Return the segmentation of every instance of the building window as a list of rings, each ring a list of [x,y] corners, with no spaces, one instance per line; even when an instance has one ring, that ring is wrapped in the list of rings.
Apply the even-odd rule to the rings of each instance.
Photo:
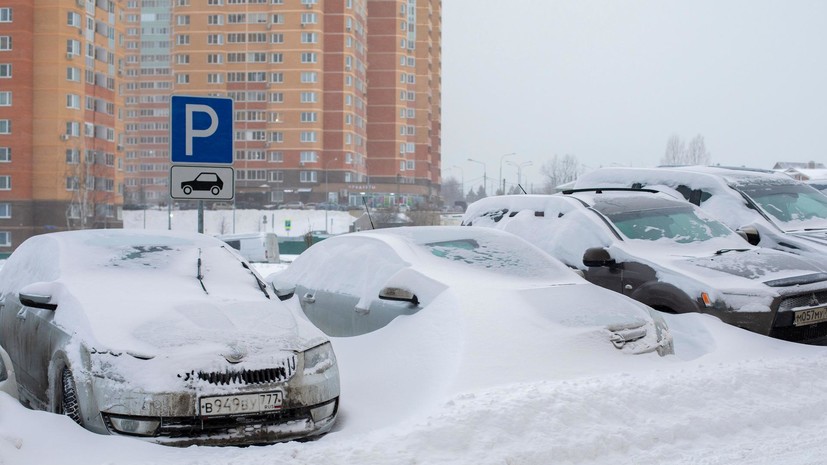
[[[301,104],[302,103],[316,103],[317,101],[317,94],[314,92],[301,92],[300,97]]]
[[[12,50],[12,37],[10,36],[0,36],[0,51],[7,51]]]
[[[223,15],[209,15],[208,18],[208,25],[223,25],[224,23],[224,19]]]
[[[12,76],[12,64],[0,63],[0,78],[11,78]]]
[[[270,73],[270,82],[273,83],[283,83],[284,81],[284,77],[283,73],[279,72],[272,72],[274,73]]]
[[[210,64],[223,64],[224,60],[223,59],[223,54],[211,54],[207,55],[207,63]]]
[[[302,112],[301,115],[301,122],[304,123],[312,123],[317,122],[317,113],[315,112]]]
[[[10,247],[12,246],[11,239],[11,233],[7,231],[0,231],[0,246],[5,247]]]
[[[316,24],[317,22],[317,17],[316,13],[302,13],[301,18],[301,23],[304,24]]]
[[[71,94],[67,94],[66,99],[66,104],[67,108],[74,109],[80,109],[80,97],[79,95]]]
[[[11,106],[12,104],[12,92],[10,91],[0,91],[0,106]]]
[[[8,22],[12,22],[13,16],[13,12],[12,8],[0,8],[0,22],[6,23]]]
[[[317,141],[317,133],[314,131],[302,131],[300,137],[300,141],[304,143],[313,143]]]
[[[11,204],[7,203],[0,203],[0,218],[7,219],[12,217],[11,210]]]
[[[187,54],[177,54],[179,55],[175,55],[175,58],[176,64],[181,65],[186,65],[190,63],[190,56]]]
[[[11,162],[11,148],[9,147],[0,147],[0,162]]]
[[[274,92],[270,93],[270,102],[273,103],[283,103],[284,101],[284,94],[281,92]]]
[[[207,76],[207,83],[212,84],[219,84],[223,83],[223,74],[219,73],[209,73]]]
[[[80,82],[81,78],[81,73],[79,68],[69,67],[67,67],[67,80],[76,82]]]
[[[282,163],[283,161],[283,152],[278,151],[274,151],[269,153],[269,162],[274,163]]]
[[[66,157],[66,163],[69,164],[78,164],[80,160],[80,154],[79,149],[68,149],[65,151]]]
[[[0,176],[0,190],[11,190],[11,176],[9,175],[2,175],[4,176]]]
[[[210,45],[221,45],[224,43],[222,34],[209,34],[207,37],[207,43]]]
[[[11,134],[11,121],[7,119],[0,119],[0,134]]]
[[[317,72],[302,72],[301,75],[301,82],[304,83],[316,83],[318,79],[318,77]]]
[[[314,44],[318,42],[318,34],[314,32],[302,32],[301,37],[301,43],[310,44]]]
[[[314,163],[318,161],[317,152],[313,151],[304,151],[300,152],[300,162],[305,163]]]
[[[313,183],[317,182],[317,173],[314,171],[301,171],[300,174],[300,182],[305,183]]]
[[[176,83],[179,84],[188,84],[189,82],[189,74],[176,74]]]
[[[272,33],[271,36],[271,43],[276,44],[280,44],[284,42],[284,37],[283,33]]]
[[[283,175],[283,171],[269,171],[269,181],[272,182],[276,182],[280,183],[284,181]]]
[[[301,62],[304,63],[317,63],[317,54],[313,52],[303,52],[301,55]]]
[[[186,34],[176,35],[176,45],[189,45],[190,43],[190,36]]]
[[[283,54],[281,53],[271,53],[271,63],[283,63]]]

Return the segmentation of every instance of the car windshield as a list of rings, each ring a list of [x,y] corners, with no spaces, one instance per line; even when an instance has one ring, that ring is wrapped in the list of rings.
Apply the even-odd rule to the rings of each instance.
[[[734,232],[718,221],[706,218],[699,217],[693,209],[688,207],[671,207],[632,211],[628,211],[607,215],[610,220],[623,235],[630,239],[651,240],[668,239],[678,243],[689,243],[709,240],[713,238],[734,236]]]
[[[786,230],[805,229],[820,229],[827,228],[827,196],[809,186],[801,184],[763,184],[755,185],[741,186],[742,191],[747,195]]]

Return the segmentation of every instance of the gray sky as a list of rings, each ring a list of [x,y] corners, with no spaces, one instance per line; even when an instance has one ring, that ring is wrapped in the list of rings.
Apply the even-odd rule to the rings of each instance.
[[[517,152],[505,161],[534,163],[523,169],[523,179],[540,184],[540,167],[550,156],[572,154],[588,168],[611,165],[652,166],[660,162],[668,138],[675,133],[687,141],[699,134],[703,135],[713,163],[770,168],[775,161],[827,161],[827,0],[731,1],[619,0],[443,0],[443,177],[465,178],[466,190],[473,183],[481,184],[483,165],[466,161],[469,157],[485,162],[488,179],[498,178],[502,153]],[[516,168],[503,163],[503,173],[508,182],[516,182]]]

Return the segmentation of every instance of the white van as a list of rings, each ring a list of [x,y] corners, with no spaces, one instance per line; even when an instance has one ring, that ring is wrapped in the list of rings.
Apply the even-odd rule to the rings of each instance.
[[[260,232],[262,233],[250,233],[215,236],[229,245],[238,251],[243,257],[252,262],[280,263],[279,248],[277,237],[275,233]]]

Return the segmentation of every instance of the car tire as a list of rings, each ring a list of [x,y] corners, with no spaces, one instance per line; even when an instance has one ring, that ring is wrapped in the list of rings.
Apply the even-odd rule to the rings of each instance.
[[[61,378],[62,382],[62,386],[61,407],[62,413],[70,418],[79,425],[82,425],[80,410],[80,407],[77,395],[76,387],[73,376],[69,368],[65,367],[62,372]]]
[[[192,191],[192,187],[188,186],[184,186],[182,189],[184,194],[186,195],[190,195]]]
[[[220,188],[216,186],[213,186],[210,192],[215,196],[219,195],[220,191]]]

